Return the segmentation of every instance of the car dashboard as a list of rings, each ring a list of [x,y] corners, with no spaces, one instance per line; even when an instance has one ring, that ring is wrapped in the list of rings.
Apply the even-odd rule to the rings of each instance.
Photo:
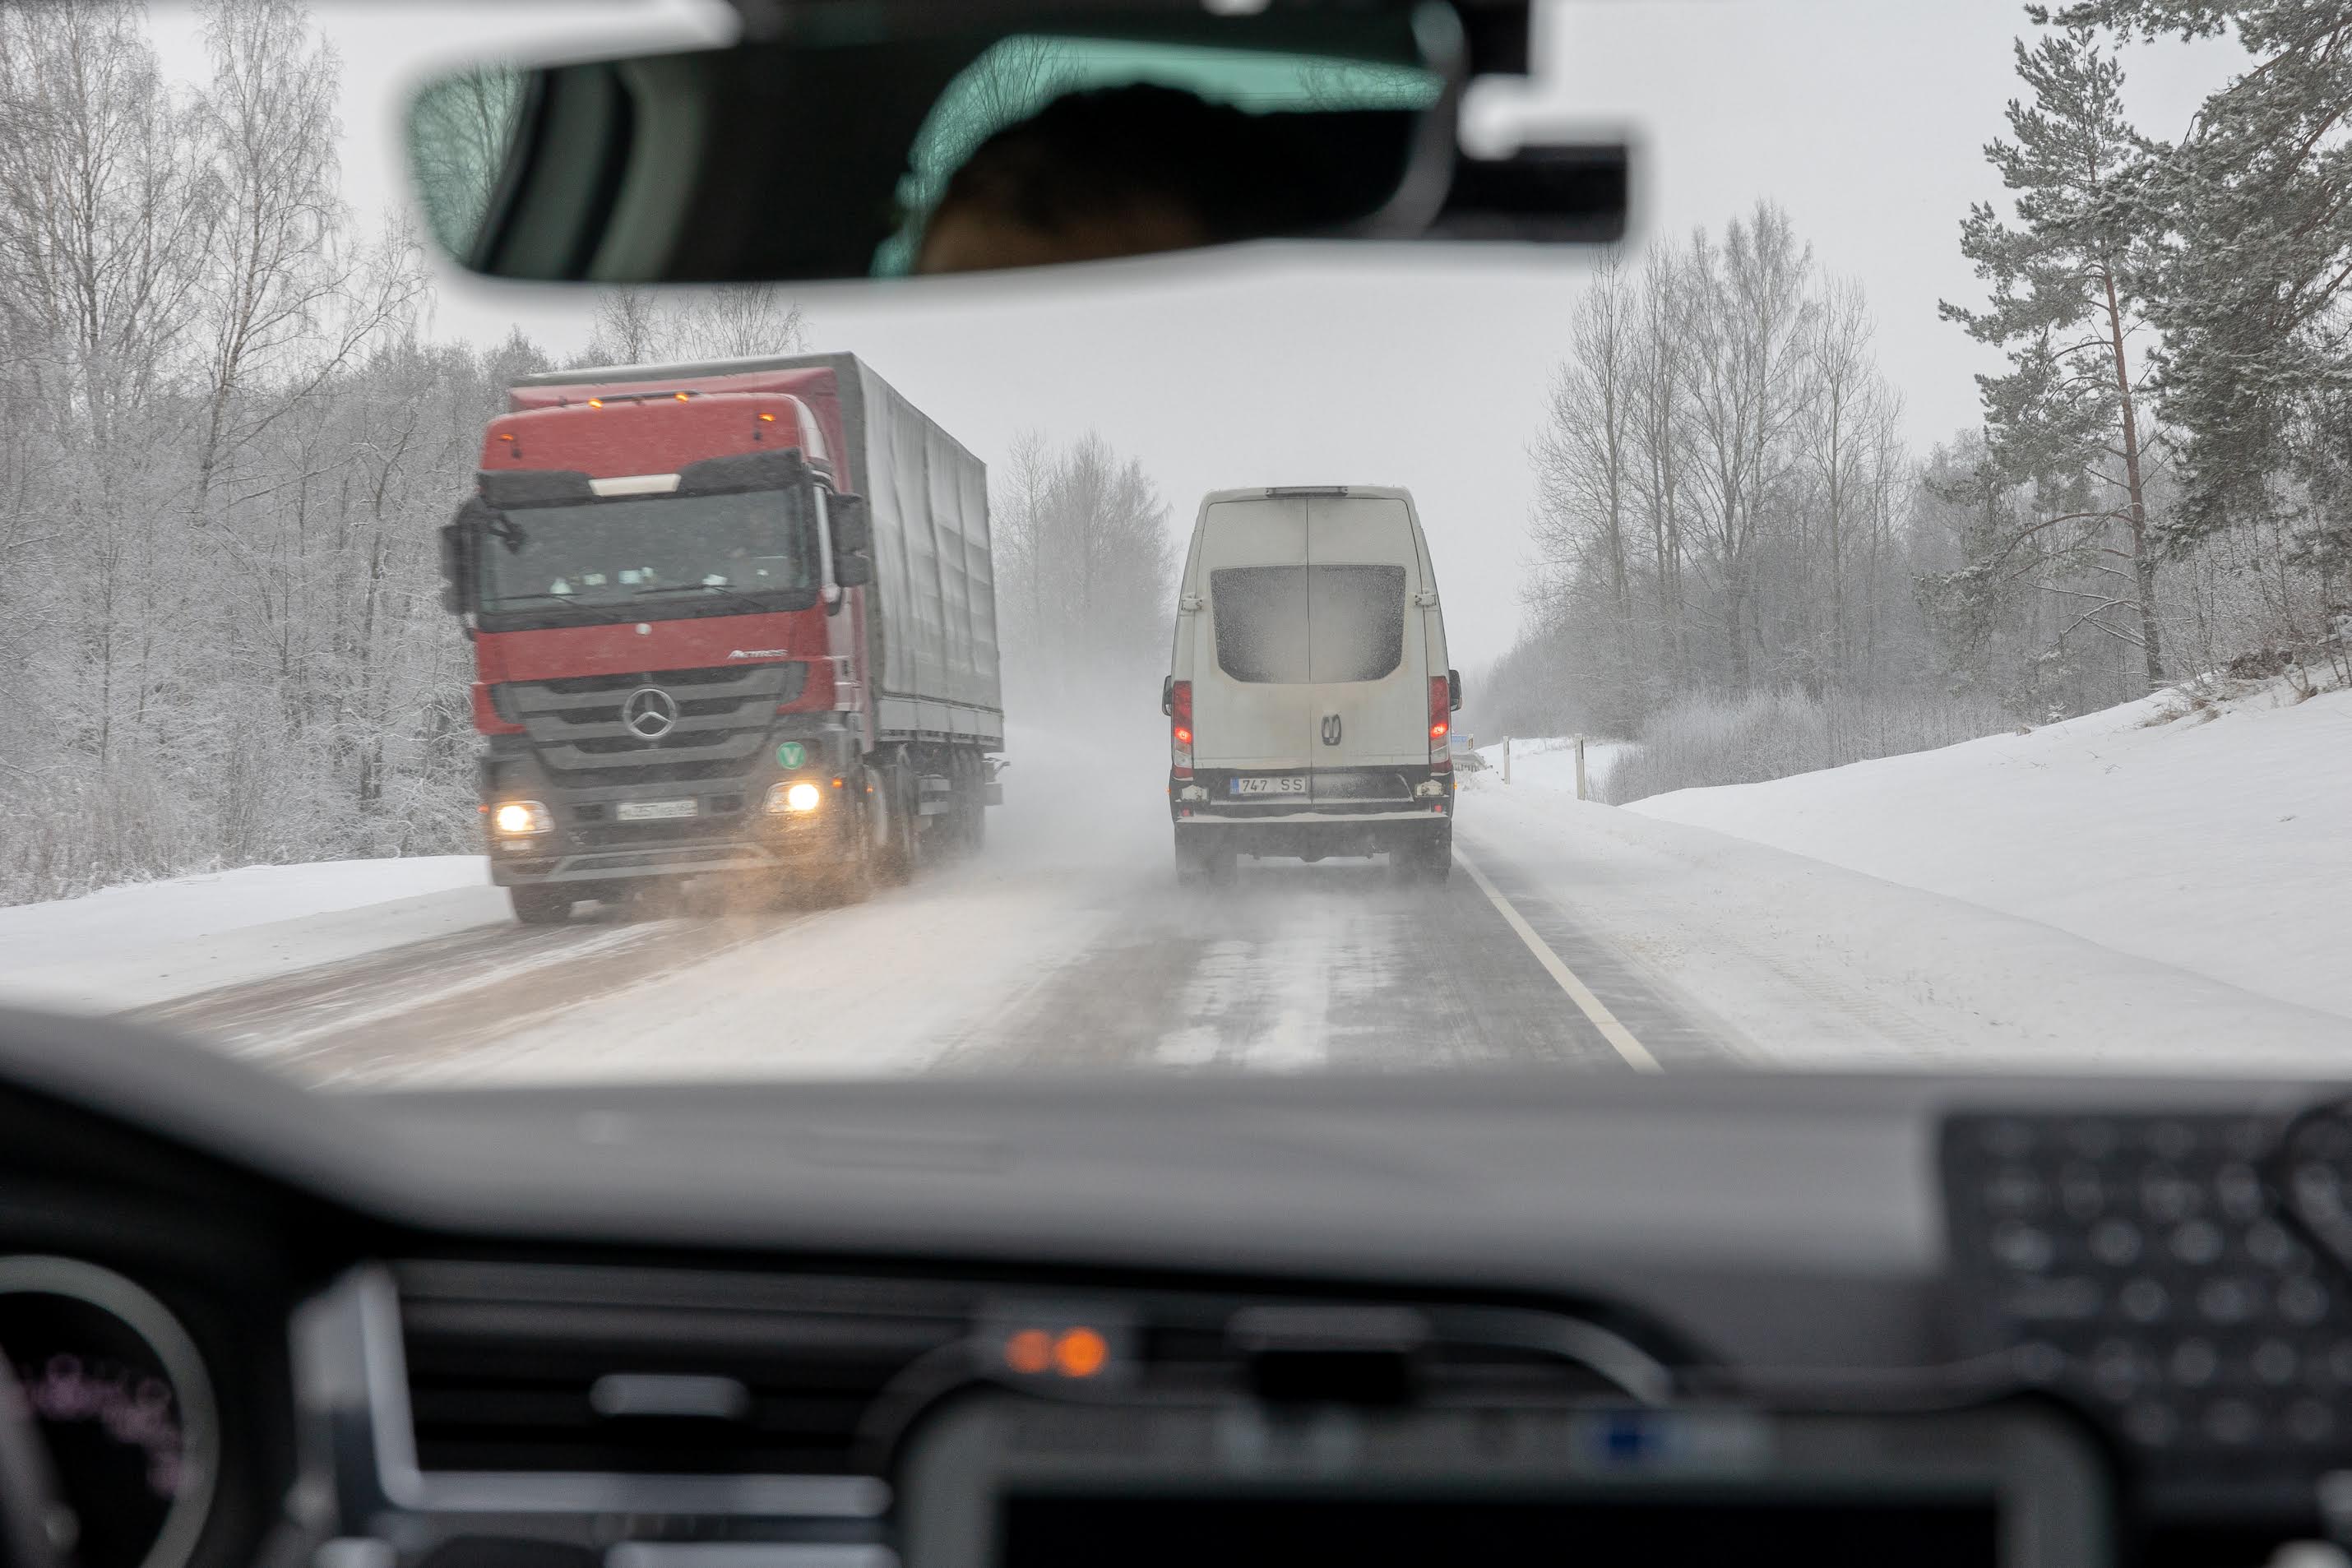
[[[564,1088],[313,1097],[205,1051],[112,1026],[11,1014],[0,1019],[0,1330],[51,1450],[86,1568],[1031,1568],[1080,1558],[1428,1557],[1438,1542],[1491,1555],[1567,1529],[1655,1543],[1698,1521],[1834,1554],[1865,1500],[1915,1524],[1967,1504],[1932,1540],[1867,1550],[1917,1562],[2260,1563],[2282,1542],[2326,1537],[2352,1508],[2352,1222],[2343,1199],[2352,1133],[2326,1083],[1928,1077],[935,1079],[919,1082]]]

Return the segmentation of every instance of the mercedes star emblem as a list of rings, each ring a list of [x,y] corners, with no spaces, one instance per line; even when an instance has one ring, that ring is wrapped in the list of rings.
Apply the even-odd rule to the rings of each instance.
[[[630,693],[621,707],[621,720],[625,727],[640,739],[650,741],[660,738],[676,726],[680,713],[677,701],[665,691],[649,685]]]

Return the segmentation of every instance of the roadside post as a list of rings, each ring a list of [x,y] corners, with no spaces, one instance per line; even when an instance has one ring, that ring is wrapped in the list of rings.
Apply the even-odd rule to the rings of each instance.
[[[1580,801],[1587,800],[1586,740],[1580,733],[1574,738],[1576,798]]]
[[[1510,737],[1507,736],[1503,744],[1503,781],[1507,787],[1511,779],[1511,761],[1512,741]]]

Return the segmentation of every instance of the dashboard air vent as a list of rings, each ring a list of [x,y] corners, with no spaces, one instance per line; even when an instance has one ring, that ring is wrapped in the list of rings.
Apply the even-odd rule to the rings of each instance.
[[[968,1334],[974,1303],[964,1289],[927,1282],[557,1266],[423,1263],[397,1270],[410,1408],[419,1467],[423,1471],[821,1475],[849,1473],[855,1434],[875,1397],[916,1360]]]

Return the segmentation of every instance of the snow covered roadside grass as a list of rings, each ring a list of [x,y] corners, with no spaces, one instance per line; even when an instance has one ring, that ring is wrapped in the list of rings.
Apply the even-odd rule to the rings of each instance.
[[[1952,897],[1901,885],[1749,841],[1538,789],[1486,789],[1462,805],[1456,840],[1541,926],[1547,905],[1662,984],[1697,1024],[1758,1066],[1974,1071],[1987,1070],[2339,1073],[2352,1067],[2352,1030],[2339,1016],[2279,1000]]]
[[[2116,952],[2153,959],[2261,994],[2352,1019],[2352,692],[2326,693],[2298,703],[2282,685],[2191,711],[2178,695],[2161,695],[2036,730],[1759,783],[1678,791],[1639,801],[1626,810],[1654,821],[1703,827],[2043,924]],[[2242,1023],[2213,1033],[2214,1050],[2251,1038]],[[2352,1028],[2344,1031],[2346,1064],[2352,1064]]]
[[[121,1011],[509,918],[502,891],[490,886],[479,856],[438,856],[249,867],[113,888],[71,899],[0,908],[0,1003],[88,1012]]]

